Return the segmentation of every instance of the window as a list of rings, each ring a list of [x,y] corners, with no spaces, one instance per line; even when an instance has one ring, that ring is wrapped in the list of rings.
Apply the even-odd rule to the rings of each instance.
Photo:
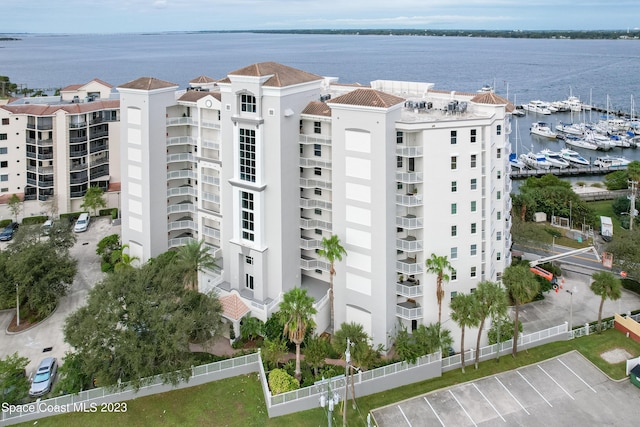
[[[7,140],[8,138],[7,139],[7,134],[5,133],[0,133],[0,140]]]
[[[242,94],[240,98],[241,106],[241,111],[244,112],[250,112],[255,113],[256,111],[256,98],[252,95],[246,94]]]
[[[457,205],[456,203],[452,203],[451,206],[451,214],[457,214]]]
[[[320,134],[322,133],[322,129],[321,122],[317,121],[315,121],[314,124],[314,133],[316,134]]]
[[[318,188],[315,188],[314,190],[314,194],[317,195],[322,195],[322,190]]]
[[[319,167],[315,167],[314,170],[314,174],[318,176],[321,176],[322,174],[322,169]]]
[[[471,158],[470,165],[471,163],[471,168],[475,168],[477,165],[477,156],[476,154],[472,154],[470,160]]]
[[[450,250],[450,258],[453,259],[457,259],[458,253],[458,248],[456,247],[452,247]]]
[[[0,154],[7,154],[8,150],[7,147],[0,147]]]
[[[255,130],[240,128],[239,149],[240,173],[240,179],[245,181],[256,182],[256,151]]]
[[[242,238],[246,240],[254,241],[255,236],[254,235],[254,195],[248,192],[242,191],[241,194],[241,216],[242,220],[241,224],[242,234]]]
[[[451,169],[453,170],[457,169],[457,156],[451,156]]]
[[[9,125],[9,118],[2,118],[2,125]]]
[[[321,269],[315,269],[315,273],[322,275],[323,273]]]
[[[314,211],[315,214],[318,215],[322,215],[322,210],[317,208],[315,208]]]
[[[471,223],[471,234],[476,234],[477,232],[477,224],[475,223]]]
[[[477,244],[472,244],[470,247],[470,255],[473,256],[477,255]]]
[[[452,181],[451,184],[451,192],[457,192],[457,181]]]
[[[314,144],[314,156],[321,157],[322,155],[322,149],[320,144]]]
[[[8,181],[8,175],[4,174],[6,175],[0,175],[0,181],[4,182]]]
[[[8,161],[1,161],[0,164],[0,168],[4,168],[8,167]]]
[[[496,158],[499,159],[501,158],[501,148],[497,148],[496,153]]]
[[[471,278],[475,278],[477,274],[477,267],[473,266],[471,267],[470,276]],[[472,292],[476,289],[472,289],[471,292],[474,293]]]
[[[457,132],[456,130],[452,130],[450,133],[450,143],[453,145],[457,144]]]
[[[476,178],[472,178],[470,183],[472,184],[470,186],[471,190],[476,190],[477,188],[477,180]]]
[[[457,270],[453,269],[451,269],[450,280],[453,281],[457,280]],[[451,293],[454,294],[455,291]]]
[[[477,210],[477,202],[475,201],[471,201],[471,212],[476,212]]]
[[[502,130],[502,126],[501,125],[497,125],[496,129],[496,133],[497,135],[501,135]]]
[[[471,129],[470,132],[470,142],[472,143],[476,143],[477,131],[476,129]]]
[[[497,216],[496,214],[497,218],[495,219],[500,220],[501,220],[501,211],[497,211]]]
[[[451,299],[454,299],[457,295],[457,291],[451,291]]]
[[[397,182],[397,188],[398,190],[402,190],[403,188],[403,183],[401,182]]]
[[[496,196],[497,200],[500,200],[501,198],[501,191],[497,191]]]
[[[322,230],[320,229],[315,229],[315,234],[318,235],[322,235]]]
[[[501,280],[502,274],[501,272],[497,272],[496,275],[496,280],[499,281]]]
[[[403,132],[399,131],[397,131],[396,134],[396,142],[397,144],[401,144],[403,143],[403,139],[404,135]]]
[[[249,274],[245,274],[245,287],[251,290],[255,289],[254,288],[254,278],[253,276]]]
[[[502,239],[502,232],[497,232],[496,235],[496,239],[497,241],[501,241]]]
[[[451,236],[453,237],[457,236],[457,227],[456,225],[452,225],[451,228]]]
[[[497,173],[497,178],[498,180],[501,179],[502,174],[500,170],[498,170]]]
[[[501,260],[501,252],[497,252],[496,256],[496,260],[499,261]]]
[[[397,156],[397,168],[401,168],[403,165],[403,157],[399,156]]]
[[[247,256],[245,256],[245,260],[246,264],[252,265],[253,263],[253,257]]]

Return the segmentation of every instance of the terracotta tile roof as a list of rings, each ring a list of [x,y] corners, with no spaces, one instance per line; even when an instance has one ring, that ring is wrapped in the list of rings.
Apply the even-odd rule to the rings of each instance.
[[[219,92],[212,92],[214,93],[210,93],[213,97],[219,101],[221,101],[221,93]]]
[[[331,109],[323,102],[315,101],[309,103],[302,112],[302,114],[307,114],[311,115],[324,116],[331,117]]]
[[[178,101],[191,102],[196,102],[200,99],[209,95],[211,95],[211,93],[206,91],[201,91],[192,90],[185,92],[183,95],[178,98]]]
[[[478,94],[471,99],[471,102],[482,104],[501,105],[506,105],[506,111],[511,112],[516,108],[511,102],[504,98],[492,92],[487,92],[485,93]]]
[[[241,319],[244,315],[250,311],[247,305],[234,293],[221,297],[220,300],[223,310],[223,315],[228,318],[233,320],[237,320]]]
[[[401,103],[404,103],[405,99],[400,97],[383,92],[371,89],[357,89],[328,101],[327,104],[345,104],[371,107],[388,108]]]
[[[215,80],[207,76],[203,75],[189,81],[189,83],[211,83],[215,82]]]
[[[336,86],[336,87],[340,86],[347,87],[361,87],[359,88],[368,87],[372,87],[369,85],[365,85],[355,82],[357,83],[331,83],[331,86]]]
[[[81,88],[85,84],[72,84],[74,85],[69,85],[61,89],[60,88],[60,92],[76,91]]]
[[[88,83],[95,82],[99,83],[110,88],[114,88],[112,87],[114,86],[100,79],[96,78],[95,78]]]
[[[217,81],[217,83],[231,83],[231,81],[229,77],[224,77],[226,78],[223,78]]]
[[[126,83],[119,86],[119,88],[133,89],[150,91],[151,90],[173,87],[177,87],[179,85],[162,80],[151,77],[142,77],[135,80]]]
[[[22,114],[38,116],[53,116],[57,111],[62,110],[66,111],[67,113],[76,114],[107,109],[118,109],[120,105],[120,100],[97,100],[92,102],[54,105],[36,104],[7,105],[0,107],[15,114]]]
[[[100,79],[96,78],[93,79],[87,83],[83,84],[75,84],[69,85],[59,90],[62,92],[65,92],[76,91],[89,84],[89,83],[96,82],[109,88],[113,88],[113,85],[110,84]]]
[[[272,76],[264,84],[263,86],[284,87],[307,82],[319,80],[323,80],[323,77],[284,65],[274,62],[263,62],[261,63],[256,63],[232,72],[228,75],[251,76],[259,77],[268,76]]]

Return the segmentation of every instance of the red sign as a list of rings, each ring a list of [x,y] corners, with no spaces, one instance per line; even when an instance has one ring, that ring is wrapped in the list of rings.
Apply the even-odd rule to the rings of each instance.
[[[626,278],[627,276],[627,275],[626,271],[622,271],[621,270],[620,275],[622,278]]]

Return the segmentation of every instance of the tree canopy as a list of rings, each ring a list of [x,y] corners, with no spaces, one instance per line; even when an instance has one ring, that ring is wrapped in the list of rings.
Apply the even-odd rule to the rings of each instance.
[[[108,205],[104,197],[104,191],[99,187],[93,186],[88,188],[84,196],[83,201],[81,208],[93,211],[93,215],[95,216],[98,208],[104,208]]]
[[[25,369],[29,362],[29,359],[19,356],[17,352],[0,360],[0,402],[17,403],[27,396],[29,388],[29,381],[26,375]]]
[[[610,242],[606,245],[606,251],[613,254],[614,265],[627,272],[628,276],[636,280],[640,280],[640,245],[637,243],[640,242],[640,230],[636,228],[624,234],[618,235]]]
[[[172,261],[175,255],[163,255],[138,268],[121,269],[109,275],[91,290],[86,304],[68,317],[64,329],[65,339],[81,357],[83,374],[96,378],[98,383],[108,386],[117,384],[118,380],[130,381],[136,389],[144,385],[142,379],[160,373],[165,382],[175,383],[190,376],[190,365],[195,364],[195,358],[189,350],[189,342],[205,342],[221,329],[221,306],[216,297],[185,289],[182,283],[184,272],[180,265]]]

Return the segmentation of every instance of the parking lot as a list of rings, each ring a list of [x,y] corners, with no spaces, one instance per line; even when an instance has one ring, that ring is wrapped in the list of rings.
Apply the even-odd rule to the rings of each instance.
[[[599,425],[637,425],[637,403],[640,398],[640,391],[627,380],[616,382],[611,380],[577,352],[573,352],[536,364],[422,395],[372,411],[377,426],[489,426],[500,425],[536,426]]]
[[[15,309],[0,311],[0,359],[17,351],[19,355],[29,358],[30,362],[27,368],[27,374],[31,375],[42,358],[50,356],[56,357],[60,363],[64,355],[70,348],[64,341],[63,330],[65,320],[68,315],[84,304],[89,291],[103,276],[100,267],[100,257],[95,253],[97,243],[106,236],[112,234],[120,234],[120,226],[113,226],[109,217],[92,218],[90,226],[86,232],[76,234],[77,242],[70,250],[70,254],[78,260],[78,270],[75,279],[66,296],[61,299],[54,313],[42,322],[30,329],[14,334],[9,334],[6,330],[15,314]],[[42,351],[50,347],[50,351]]]

